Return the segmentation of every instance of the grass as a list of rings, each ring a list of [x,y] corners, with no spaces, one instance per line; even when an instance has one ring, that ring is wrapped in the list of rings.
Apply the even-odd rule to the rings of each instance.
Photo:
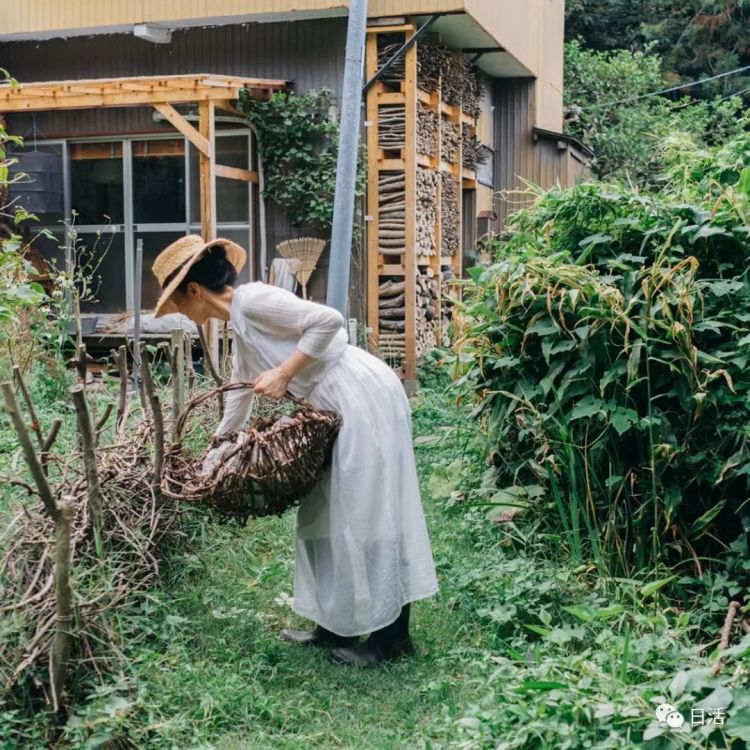
[[[186,526],[184,544],[170,555],[161,586],[138,600],[120,624],[125,646],[116,672],[94,688],[67,723],[59,748],[147,748],[155,750],[242,750],[274,748],[424,748],[520,748],[531,750],[726,747],[742,750],[750,740],[750,694],[746,686],[747,646],[733,650],[720,677],[710,677],[711,647],[699,653],[700,625],[719,629],[726,600],[708,575],[703,606],[710,602],[708,614],[678,610],[659,598],[665,590],[652,582],[603,579],[589,566],[569,563],[556,538],[542,535],[532,514],[501,525],[490,523],[482,499],[487,493],[486,444],[467,412],[433,381],[414,403],[414,433],[425,509],[440,585],[440,594],[411,607],[416,657],[374,670],[359,670],[329,664],[325,653],[279,640],[281,627],[305,624],[289,608],[293,579],[293,515],[251,522],[245,529],[219,525],[197,512]],[[667,698],[688,716],[700,699],[727,706],[727,726],[676,731],[657,726],[653,707]],[[0,750],[48,747],[33,737],[44,717],[29,721],[17,713],[0,711]],[[3,740],[3,728],[13,728],[17,740]]]

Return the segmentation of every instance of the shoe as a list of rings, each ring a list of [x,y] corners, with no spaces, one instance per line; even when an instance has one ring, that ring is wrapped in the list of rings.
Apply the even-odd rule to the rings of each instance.
[[[293,629],[289,628],[283,629],[280,633],[281,638],[302,645],[334,646],[345,647],[354,646],[358,641],[358,636],[347,637],[336,634],[317,624],[314,629],[310,631]]]
[[[338,647],[333,649],[329,656],[333,663],[361,667],[369,667],[393,660],[401,656],[414,653],[414,647],[408,632],[409,613],[410,605],[406,604],[395,622],[379,630],[373,632],[366,640],[351,647]]]

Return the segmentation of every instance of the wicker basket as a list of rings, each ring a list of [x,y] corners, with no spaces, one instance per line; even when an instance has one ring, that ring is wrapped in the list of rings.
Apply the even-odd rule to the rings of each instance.
[[[222,392],[253,387],[251,383],[230,383],[199,395],[187,404],[176,423],[176,440],[165,456],[162,491],[170,497],[206,505],[226,520],[235,519],[244,525],[248,518],[282,514],[285,510],[298,504],[317,484],[330,457],[333,444],[341,425],[341,417],[333,412],[318,410],[288,394],[281,402],[276,402],[261,416],[254,416],[249,427],[241,431],[215,437],[210,446],[193,458],[183,450],[183,434],[188,418],[195,407]],[[221,444],[226,444],[220,464],[207,474],[201,474],[203,462],[209,450]],[[281,408],[291,404],[292,410]]]

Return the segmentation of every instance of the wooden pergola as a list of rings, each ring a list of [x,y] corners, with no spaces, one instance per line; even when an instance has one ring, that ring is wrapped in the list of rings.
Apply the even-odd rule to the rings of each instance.
[[[216,238],[216,201],[215,178],[220,177],[258,183],[257,172],[215,163],[215,112],[217,108],[239,114],[234,105],[242,89],[248,90],[253,98],[261,100],[268,99],[272,93],[290,86],[288,81],[205,74],[176,75],[19,83],[14,81],[0,85],[0,114],[113,107],[152,106],[196,147],[199,153],[201,234],[207,239]],[[180,104],[198,104],[199,123],[198,129],[174,108]],[[206,332],[212,356],[216,362],[218,342],[215,322]]]

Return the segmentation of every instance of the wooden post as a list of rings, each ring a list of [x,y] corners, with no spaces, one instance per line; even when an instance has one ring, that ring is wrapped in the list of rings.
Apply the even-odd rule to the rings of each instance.
[[[379,180],[378,157],[378,85],[370,88],[366,95],[366,119],[368,124],[366,131],[367,157],[367,214],[369,218],[365,225],[367,229],[367,320],[371,331],[369,343],[374,350],[379,345],[379,251],[378,247],[379,221]],[[368,33],[366,44],[365,60],[366,78],[371,78],[377,70],[377,33]]]
[[[404,384],[408,394],[416,392],[418,385],[416,378],[416,246],[416,129],[417,107],[417,50],[415,44],[405,54],[405,147],[404,151],[405,171],[405,242],[404,269],[406,285]]]
[[[119,385],[119,398],[116,425],[116,431],[120,431],[124,419],[127,403],[128,383],[127,360],[127,348],[123,345],[119,347],[116,356],[116,361],[119,373],[120,382]]]
[[[193,390],[195,382],[195,371],[193,366],[192,347],[192,338],[189,331],[183,331],[185,354],[185,359],[187,371],[187,388],[188,392]]]
[[[203,352],[204,362],[204,377],[206,374],[206,369],[217,386],[221,386],[224,382],[217,372],[211,359],[208,349],[208,345],[206,341],[203,329],[201,326],[196,326],[198,331],[199,340]],[[223,417],[224,405],[223,392],[218,393],[220,411]]]
[[[207,241],[216,238],[216,203],[215,180],[215,104],[211,100],[199,102],[199,135],[208,143],[208,155],[199,151],[199,170],[201,225],[202,237]],[[218,333],[217,322],[213,319],[209,319],[204,327],[209,353],[214,363],[218,363]]]
[[[55,593],[55,630],[50,655],[50,663],[49,667],[52,705],[54,711],[58,712],[61,707],[61,698],[70,651],[72,639],[72,595],[70,583],[71,539],[72,505],[68,502],[63,500],[58,506],[58,512],[55,522],[55,566],[54,571]]]
[[[142,407],[145,411],[146,405],[146,399],[140,374],[140,344],[141,322],[142,286],[142,273],[143,241],[139,239],[136,246],[135,264],[133,288],[134,290],[134,331],[133,354],[133,372],[134,384],[138,392]]]
[[[95,436],[84,388],[80,383],[69,388],[76,411],[78,431],[81,439],[82,453],[86,476],[88,493],[88,505],[94,531],[97,550],[101,555],[100,538],[102,503],[95,449]]]
[[[173,409],[173,418],[175,424],[184,407],[185,399],[185,364],[184,337],[181,329],[174,329],[171,334],[171,354],[170,359],[171,363],[172,375]]]
[[[87,353],[85,344],[79,344],[76,351],[75,365],[78,376],[78,382],[82,383],[85,387],[87,375]]]
[[[58,507],[50,488],[42,465],[36,453],[22,416],[19,410],[12,383],[4,382],[0,386],[3,392],[5,407],[11,419],[19,439],[25,459],[37,487],[38,492],[48,515],[51,519],[56,519],[58,514]]]
[[[161,480],[164,452],[164,423],[162,410],[153,381],[149,357],[143,344],[141,344],[141,360],[144,389],[151,409],[154,431],[154,486],[158,489],[161,484]]]

